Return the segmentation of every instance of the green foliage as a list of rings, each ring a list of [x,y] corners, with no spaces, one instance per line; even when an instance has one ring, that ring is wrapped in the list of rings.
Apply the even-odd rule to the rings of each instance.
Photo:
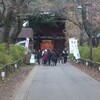
[[[0,44],[0,66],[1,66],[8,63],[12,62],[11,57],[10,59],[10,55],[9,57],[7,50],[8,52],[8,48],[6,51],[5,44],[4,43],[2,44]]]
[[[23,57],[25,53],[24,52],[24,48],[20,46],[16,45],[10,45],[10,49],[9,53],[11,57],[11,58],[14,60],[12,61],[17,60]]]
[[[53,17],[52,16],[49,20],[49,23],[48,23],[50,27],[56,27],[57,26],[56,21],[57,20]]]
[[[0,44],[0,52],[4,52],[5,50],[5,46],[2,42],[2,44]]]
[[[41,25],[47,24],[52,28],[53,27],[57,27],[56,21],[57,19],[53,16],[51,15],[53,14],[49,14],[47,15],[37,15],[29,17],[30,28],[31,27],[32,27],[35,33],[36,32],[37,33],[43,31],[41,29]]]
[[[40,32],[41,31],[40,27],[41,23],[40,24],[41,20],[41,17],[36,16],[38,17],[34,16],[31,16],[33,17],[29,17],[30,28],[31,27],[32,27],[35,33],[36,32]]]
[[[80,51],[81,58],[88,59],[89,59],[90,50],[89,46],[85,43],[84,45],[79,47],[79,51]],[[98,48],[92,48],[92,57],[93,61],[100,62],[100,47],[96,47]]]
[[[98,48],[93,48],[93,54],[92,52],[93,57],[93,61],[95,61],[100,62],[100,47],[96,47]]]
[[[84,46],[80,46],[79,49],[80,55],[82,58],[89,59],[89,47],[86,43],[84,44],[82,45]]]
[[[11,57],[7,54],[2,52],[0,52],[0,67],[6,64],[8,64],[12,62],[12,61]]]
[[[25,49],[21,46],[15,45],[10,45],[8,50],[7,48],[6,50],[6,45],[4,44],[0,44],[0,67],[1,67],[6,64],[8,64],[14,62],[14,61],[19,59],[23,57],[25,53]]]

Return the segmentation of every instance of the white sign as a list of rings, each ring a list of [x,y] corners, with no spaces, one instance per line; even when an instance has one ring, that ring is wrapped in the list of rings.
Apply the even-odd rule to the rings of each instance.
[[[86,66],[88,66],[88,62],[86,60]]]
[[[80,59],[79,49],[78,48],[77,41],[78,40],[74,39],[74,55],[76,59]]]
[[[15,64],[14,67],[17,68],[17,64]]]
[[[29,38],[26,38],[25,48],[28,49],[29,47]]]
[[[69,42],[70,53],[74,53],[73,54],[75,58],[76,59],[80,59],[80,56],[77,43],[77,40],[73,38],[71,38],[70,37]]]
[[[30,59],[30,63],[33,64],[35,63],[35,59]]]
[[[4,77],[5,77],[5,72],[1,72],[1,76]]]
[[[70,53],[73,53],[74,51],[73,44],[74,46],[73,42],[73,39],[75,38],[69,38],[69,43]]]
[[[30,64],[35,63],[35,55],[33,54],[31,54],[30,63],[32,63]]]
[[[100,68],[99,66],[99,70],[100,72]]]

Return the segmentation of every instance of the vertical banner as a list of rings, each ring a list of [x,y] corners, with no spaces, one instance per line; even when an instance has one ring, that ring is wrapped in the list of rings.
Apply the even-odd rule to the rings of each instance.
[[[72,53],[73,53],[73,43],[72,38],[69,38],[69,52]]]
[[[75,38],[73,42],[74,44],[74,55],[76,59],[80,59],[79,48],[78,50],[77,40]]]
[[[72,53],[74,55],[75,59],[80,59],[80,55],[77,43],[77,40],[74,38],[69,38],[69,43],[70,53]]]
[[[25,47],[27,51],[29,47],[29,38],[26,38],[26,40]]]
[[[74,53],[74,45],[73,41],[74,43],[74,38],[69,38],[69,47],[70,51],[69,49],[70,53]]]

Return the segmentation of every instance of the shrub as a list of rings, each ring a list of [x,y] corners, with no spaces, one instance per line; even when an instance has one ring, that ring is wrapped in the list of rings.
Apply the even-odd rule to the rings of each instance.
[[[80,52],[81,58],[88,59],[89,59],[90,50],[89,46],[85,43],[83,46],[79,46],[79,50]],[[93,61],[100,62],[100,47],[96,47],[98,48],[92,48],[92,57]]]
[[[93,52],[92,55],[93,57],[92,56],[93,60],[94,61],[100,62],[100,47],[96,47],[98,48],[93,48]]]
[[[3,65],[11,63],[12,61],[11,57],[7,54],[2,52],[0,52],[0,66],[4,66]]]
[[[23,57],[25,53],[24,51],[26,50],[21,46],[15,45],[10,45],[10,52],[9,53],[11,57],[13,60],[14,61],[19,59]]]
[[[87,44],[83,44],[85,45],[79,47],[80,56],[83,58],[88,59],[89,59],[89,48]]]
[[[21,46],[15,45],[10,45],[8,50],[5,45],[6,44],[0,44],[0,66],[4,66],[2,65],[8,64],[14,62],[14,61],[24,57],[25,53],[25,49]]]
[[[2,42],[2,44],[0,44],[0,52],[4,52],[5,50],[5,46]]]

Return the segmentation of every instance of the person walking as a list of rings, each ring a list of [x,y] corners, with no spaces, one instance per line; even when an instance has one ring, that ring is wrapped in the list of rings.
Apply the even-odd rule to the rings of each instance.
[[[40,66],[40,62],[42,55],[41,57],[41,52],[42,51],[38,50],[37,55],[37,61]]]
[[[42,59],[43,60],[43,64],[46,65],[48,60],[48,52],[45,48]]]
[[[68,62],[67,61],[68,51],[67,50],[63,50],[63,51],[62,55],[64,59],[64,63]]]
[[[51,53],[51,58],[52,64],[50,65],[55,66],[57,65],[57,53],[53,50]]]
[[[48,50],[48,64],[50,67],[51,63],[51,50]]]

